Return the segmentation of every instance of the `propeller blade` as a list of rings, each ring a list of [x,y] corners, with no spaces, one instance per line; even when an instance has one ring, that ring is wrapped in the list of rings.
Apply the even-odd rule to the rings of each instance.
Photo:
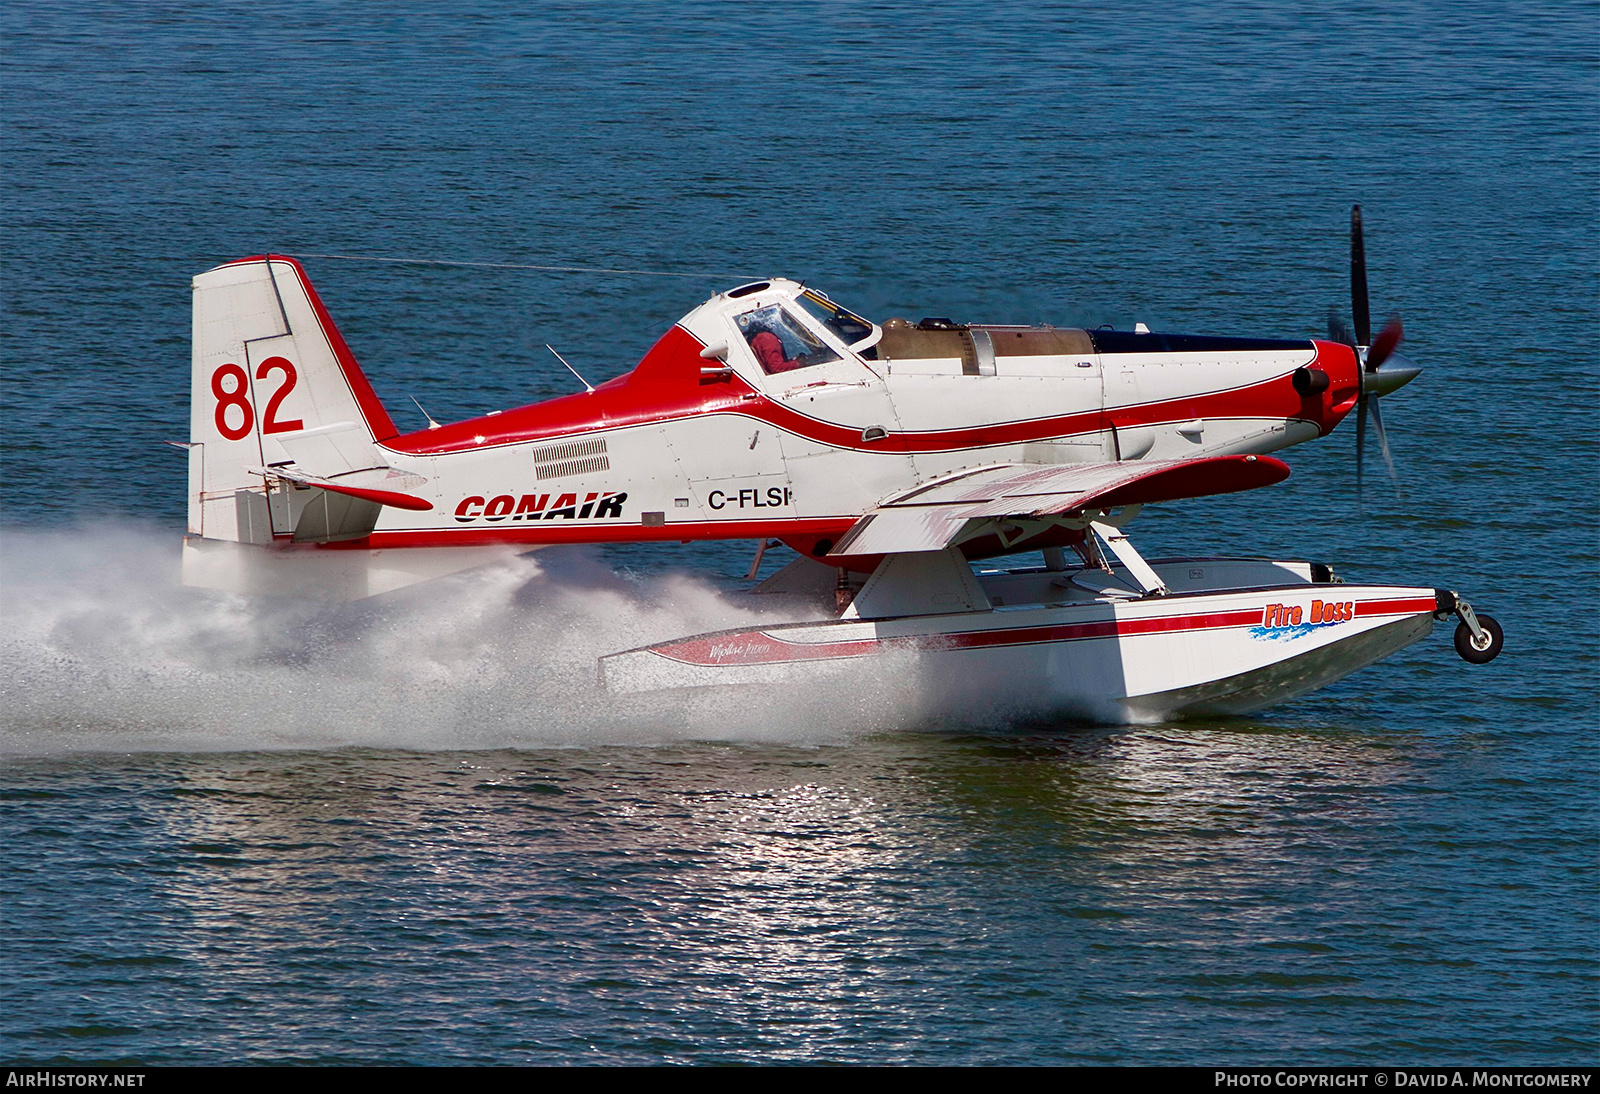
[[[1349,326],[1338,313],[1335,308],[1330,307],[1328,314],[1328,336],[1329,340],[1354,347],[1356,343]]]
[[[1351,281],[1352,313],[1357,341],[1361,345],[1370,345],[1371,330],[1366,266],[1364,254],[1364,237],[1360,205],[1353,205],[1351,217]]]
[[[1404,336],[1403,327],[1399,316],[1395,316],[1386,325],[1369,348],[1365,365],[1366,372],[1375,372],[1393,352]]]
[[[1402,357],[1391,371],[1377,376],[1381,366],[1392,356],[1405,335],[1398,315],[1389,320],[1374,342],[1372,335],[1361,208],[1357,203],[1351,209],[1351,262],[1350,266],[1353,330],[1331,308],[1329,315],[1329,338],[1357,348],[1367,347],[1357,407],[1356,462],[1356,480],[1358,500],[1362,493],[1367,419],[1370,414],[1382,456],[1398,493],[1400,483],[1382,419],[1378,396],[1384,391],[1393,391],[1415,376],[1420,369]]]
[[[1359,400],[1357,410],[1356,467],[1356,480],[1358,500],[1362,493],[1365,434],[1366,427],[1367,405],[1371,400],[1371,396],[1362,396]]]
[[[1368,399],[1371,405],[1374,429],[1379,443],[1380,450],[1388,469],[1389,473],[1398,493],[1400,489],[1400,484],[1386,436],[1385,430],[1383,426],[1379,399],[1375,396]]]

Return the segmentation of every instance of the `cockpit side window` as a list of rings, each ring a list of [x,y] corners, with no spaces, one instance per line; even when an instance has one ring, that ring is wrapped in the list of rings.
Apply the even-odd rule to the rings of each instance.
[[[776,304],[747,311],[735,317],[735,322],[765,372],[774,374],[839,360],[840,356]]]
[[[873,324],[839,306],[813,290],[804,290],[797,299],[797,303],[835,335],[848,347],[855,349],[857,344],[869,338],[873,332]]]

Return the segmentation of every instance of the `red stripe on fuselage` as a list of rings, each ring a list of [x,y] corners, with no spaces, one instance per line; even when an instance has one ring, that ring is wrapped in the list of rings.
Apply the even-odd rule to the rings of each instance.
[[[808,536],[838,538],[855,523],[855,516],[824,518],[752,519],[748,521],[687,522],[648,526],[635,523],[592,523],[576,525],[543,521],[519,527],[503,526],[377,531],[362,539],[318,545],[323,549],[370,549],[408,547],[476,546],[505,544],[524,545],[691,541],[771,537],[792,538]]]
[[[595,389],[472,420],[392,438],[384,447],[411,454],[440,454],[560,438],[625,427],[661,423],[713,413],[731,413],[755,419],[820,444],[847,450],[896,453],[934,452],[1013,444],[1101,431],[1113,425],[1125,428],[1202,418],[1213,420],[1263,418],[1307,421],[1326,435],[1353,406],[1357,379],[1352,352],[1337,343],[1314,341],[1315,361],[1334,380],[1325,396],[1303,397],[1294,391],[1289,373],[1238,388],[1127,407],[1097,408],[1080,413],[943,430],[892,432],[882,439],[864,443],[860,430],[808,416],[763,395],[736,374],[715,383],[702,383],[700,342],[681,327],[674,327],[650,350],[633,373],[610,380]]]

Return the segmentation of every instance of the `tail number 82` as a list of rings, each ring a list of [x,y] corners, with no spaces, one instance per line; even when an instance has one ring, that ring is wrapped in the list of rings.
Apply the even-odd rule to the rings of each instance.
[[[228,440],[241,440],[250,433],[254,424],[255,416],[250,397],[248,377],[244,369],[235,363],[227,363],[218,367],[212,374],[210,385],[217,402],[214,418],[219,433]],[[263,433],[279,433],[303,429],[303,419],[278,421],[277,413],[283,401],[297,384],[298,376],[294,365],[285,357],[275,356],[262,361],[256,368],[255,379],[264,382],[272,372],[283,372],[284,379],[268,400],[261,424]],[[237,407],[239,424],[229,425],[230,409]]]

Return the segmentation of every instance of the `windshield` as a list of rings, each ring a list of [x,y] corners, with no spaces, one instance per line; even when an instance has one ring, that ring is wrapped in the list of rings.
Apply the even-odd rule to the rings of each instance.
[[[835,304],[819,293],[809,289],[802,292],[796,302],[833,333],[848,347],[854,348],[856,344],[870,337],[873,331],[873,324]]]
[[[839,356],[776,304],[749,311],[735,317],[735,322],[764,370],[770,375],[838,360]]]

